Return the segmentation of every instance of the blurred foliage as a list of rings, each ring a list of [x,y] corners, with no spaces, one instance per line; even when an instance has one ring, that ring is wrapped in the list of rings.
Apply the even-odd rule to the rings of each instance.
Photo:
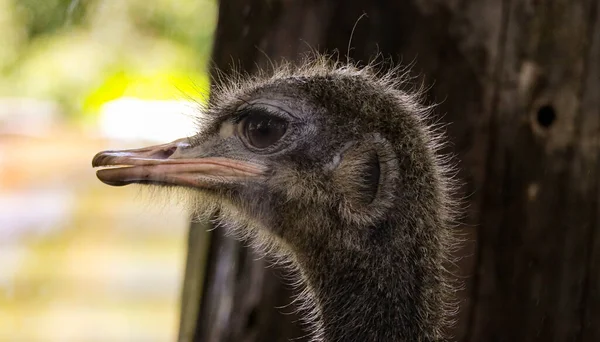
[[[39,35],[51,33],[60,29],[70,24],[82,24],[87,6],[81,4],[80,0],[73,1],[71,0],[47,0],[43,1],[35,0],[19,0],[14,2],[16,15],[21,18],[25,30],[29,39]]]
[[[216,4],[214,0],[39,0],[0,0],[0,96],[31,97],[56,101],[62,106],[65,114],[73,118],[84,118],[97,112],[100,106],[107,101],[123,96],[158,99],[184,98],[189,96],[202,98],[208,89],[208,81],[205,69],[209,56],[216,19]]]

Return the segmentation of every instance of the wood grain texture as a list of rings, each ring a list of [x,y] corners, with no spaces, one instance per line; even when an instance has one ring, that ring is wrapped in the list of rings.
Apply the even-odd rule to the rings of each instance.
[[[192,224],[189,230],[185,274],[181,298],[180,323],[178,337],[178,341],[192,341],[196,332],[197,320],[205,276],[205,271],[204,266],[207,262],[208,255],[207,251],[211,245],[209,243],[209,235],[207,232],[211,227],[209,222]]]
[[[577,341],[580,337],[587,268],[597,208],[598,155],[592,156],[581,147],[595,137],[587,128],[595,119],[596,114],[582,112],[582,98],[589,67],[590,35],[594,20],[590,13],[595,6],[593,1],[567,1],[548,2],[510,1],[504,57],[498,101],[490,133],[488,164],[478,241],[477,281],[474,301],[471,341]]]
[[[578,143],[579,147],[586,159],[590,169],[584,170],[585,178],[585,184],[593,192],[595,182],[595,194],[591,194],[585,200],[593,214],[588,223],[591,231],[588,242],[589,248],[586,263],[586,276],[584,280],[584,293],[580,304],[583,312],[582,330],[580,340],[587,342],[600,340],[600,290],[600,148],[600,5],[596,2],[590,10],[590,21],[593,25],[590,30],[588,42],[590,46],[587,61],[585,80],[581,104],[581,110],[583,121],[580,127],[582,137]]]

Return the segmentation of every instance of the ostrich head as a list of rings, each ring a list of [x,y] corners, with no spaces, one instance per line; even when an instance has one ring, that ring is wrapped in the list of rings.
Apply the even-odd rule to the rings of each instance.
[[[240,236],[264,247],[267,254],[290,261],[306,286],[304,298],[310,310],[316,341],[439,341],[448,315],[448,288],[443,266],[448,251],[451,211],[447,170],[438,154],[439,138],[426,122],[428,110],[420,105],[416,94],[400,90],[401,83],[391,74],[379,75],[370,68],[334,65],[319,59],[299,68],[284,67],[269,75],[235,79],[217,88],[202,115],[202,129],[197,135],[163,145],[133,150],[99,152],[93,159],[93,166],[110,167],[98,170],[97,177],[108,185],[151,184],[191,189],[196,213],[219,211],[219,221]]]

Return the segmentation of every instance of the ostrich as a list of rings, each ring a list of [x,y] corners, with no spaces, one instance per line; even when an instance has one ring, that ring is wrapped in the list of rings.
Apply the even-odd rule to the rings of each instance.
[[[239,77],[217,86],[203,112],[201,133],[163,145],[130,150],[100,152],[93,159],[93,167],[106,167],[97,171],[97,177],[107,185],[120,186],[135,183],[185,189],[196,215],[218,212],[218,223],[242,239],[253,242],[264,254],[287,262],[299,277],[304,289],[301,293],[305,318],[311,324],[313,341],[387,342],[396,341],[441,341],[453,309],[450,283],[445,267],[451,246],[454,211],[451,168],[439,151],[441,137],[429,122],[430,108],[420,105],[420,92],[407,90],[403,78],[396,76],[398,69],[385,73],[377,72],[372,65],[362,67],[316,58],[298,67],[283,65],[268,73]]]

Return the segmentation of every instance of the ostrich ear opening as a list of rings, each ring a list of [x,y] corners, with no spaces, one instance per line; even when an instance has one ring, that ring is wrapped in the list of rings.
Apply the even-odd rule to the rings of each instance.
[[[336,191],[341,198],[339,209],[341,216],[347,221],[360,223],[372,223],[384,216],[393,204],[393,197],[394,191],[397,187],[397,160],[393,148],[389,142],[377,134],[372,134],[346,148],[341,154],[341,159],[334,172],[333,178]]]

